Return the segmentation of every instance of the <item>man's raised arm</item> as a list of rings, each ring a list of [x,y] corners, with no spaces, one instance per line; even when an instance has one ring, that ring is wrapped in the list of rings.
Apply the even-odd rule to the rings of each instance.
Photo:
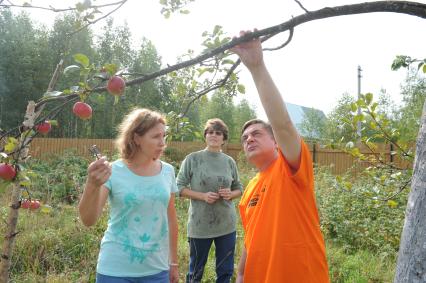
[[[297,170],[300,164],[301,144],[301,139],[297,131],[290,118],[283,99],[267,69],[263,59],[263,53],[260,39],[256,39],[242,43],[232,48],[232,51],[239,55],[241,60],[251,73],[257,89],[260,99],[269,121],[273,129],[275,139],[292,169]],[[249,32],[242,32],[239,33],[242,36]]]

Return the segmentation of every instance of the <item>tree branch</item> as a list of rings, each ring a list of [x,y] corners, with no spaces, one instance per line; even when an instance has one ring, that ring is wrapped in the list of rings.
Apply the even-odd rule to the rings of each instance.
[[[270,38],[279,33],[292,29],[301,24],[312,21],[322,19],[340,16],[360,14],[380,12],[385,12],[405,14],[415,16],[426,19],[426,4],[416,2],[402,1],[377,1],[363,3],[324,8],[297,16],[281,24],[260,30],[255,31],[239,38],[235,38],[229,42],[189,60],[181,62],[152,73],[130,80],[126,82],[127,86],[137,85],[142,83],[181,69],[198,64],[212,57],[222,53],[240,43],[264,36]],[[106,91],[106,86],[93,88],[92,92],[97,93]],[[46,104],[46,100],[38,103],[36,109],[42,104]],[[56,97],[51,100],[60,99],[60,97]],[[71,94],[71,96],[77,96],[77,94]],[[116,3],[122,3],[122,1]]]
[[[70,11],[74,11],[78,9],[76,7],[72,8],[71,7],[67,8],[55,8],[51,6],[47,7],[40,6],[26,5],[16,5],[11,2],[12,1],[7,1],[11,4],[2,4],[4,0],[0,1],[0,7],[11,8],[11,7],[20,8],[25,8],[25,9],[29,8],[45,10],[57,13],[62,12]],[[128,1],[126,0],[123,1],[120,1],[112,3],[105,4],[99,5],[94,5],[90,6],[90,9],[104,8],[105,7],[118,5],[122,3]]]
[[[402,1],[379,1],[375,2],[370,2],[348,5],[333,7],[328,7],[300,15],[278,25],[253,32],[239,38],[235,38],[229,42],[189,60],[181,62],[158,71],[127,81],[126,85],[130,86],[142,83],[167,74],[177,70],[201,63],[207,59],[222,53],[240,43],[264,36],[274,36],[279,33],[289,30],[304,23],[316,20],[340,16],[360,14],[380,12],[387,12],[405,14],[419,17],[426,18],[426,4],[414,2]],[[106,90],[106,86],[93,89],[94,92],[102,92]]]

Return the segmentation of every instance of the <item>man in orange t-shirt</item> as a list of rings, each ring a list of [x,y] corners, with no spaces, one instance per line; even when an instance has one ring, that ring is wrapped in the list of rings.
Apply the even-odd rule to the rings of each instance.
[[[290,119],[285,104],[264,63],[261,44],[258,38],[235,46],[232,50],[239,55],[240,59],[250,71],[258,91],[259,96],[270,123],[255,119],[247,122],[242,129],[242,141],[245,153],[249,161],[256,166],[259,172],[249,183],[240,202],[239,208],[245,233],[244,247],[239,264],[236,282],[252,283],[328,283],[329,279],[324,240],[320,230],[318,214],[315,201],[312,162],[309,151]],[[248,32],[240,32],[241,37]]]

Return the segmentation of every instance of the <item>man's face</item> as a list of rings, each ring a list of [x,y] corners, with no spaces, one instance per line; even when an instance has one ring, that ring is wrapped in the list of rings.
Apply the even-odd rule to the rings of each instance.
[[[261,167],[263,162],[267,162],[274,157],[276,147],[276,143],[274,139],[262,124],[253,124],[245,129],[241,138],[242,143],[244,151],[249,161],[258,167]]]

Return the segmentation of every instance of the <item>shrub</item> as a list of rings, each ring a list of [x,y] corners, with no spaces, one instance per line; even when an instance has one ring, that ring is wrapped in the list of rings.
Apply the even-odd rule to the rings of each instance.
[[[28,169],[30,169],[33,174],[31,185],[29,188],[31,198],[40,199],[46,203],[66,203],[71,204],[75,202],[81,193],[87,174],[88,160],[76,155],[74,151],[67,151],[62,155],[56,155],[52,156],[46,160],[33,160],[28,163]]]
[[[394,254],[399,248],[399,241],[404,221],[408,190],[404,191],[390,202],[381,200],[374,196],[371,192],[377,189],[371,180],[364,178],[353,180],[353,184],[347,188],[343,188],[336,182],[335,177],[330,174],[325,168],[316,169],[316,189],[318,208],[320,213],[322,229],[327,238],[349,250],[366,249],[375,252],[382,252],[390,254]]]

